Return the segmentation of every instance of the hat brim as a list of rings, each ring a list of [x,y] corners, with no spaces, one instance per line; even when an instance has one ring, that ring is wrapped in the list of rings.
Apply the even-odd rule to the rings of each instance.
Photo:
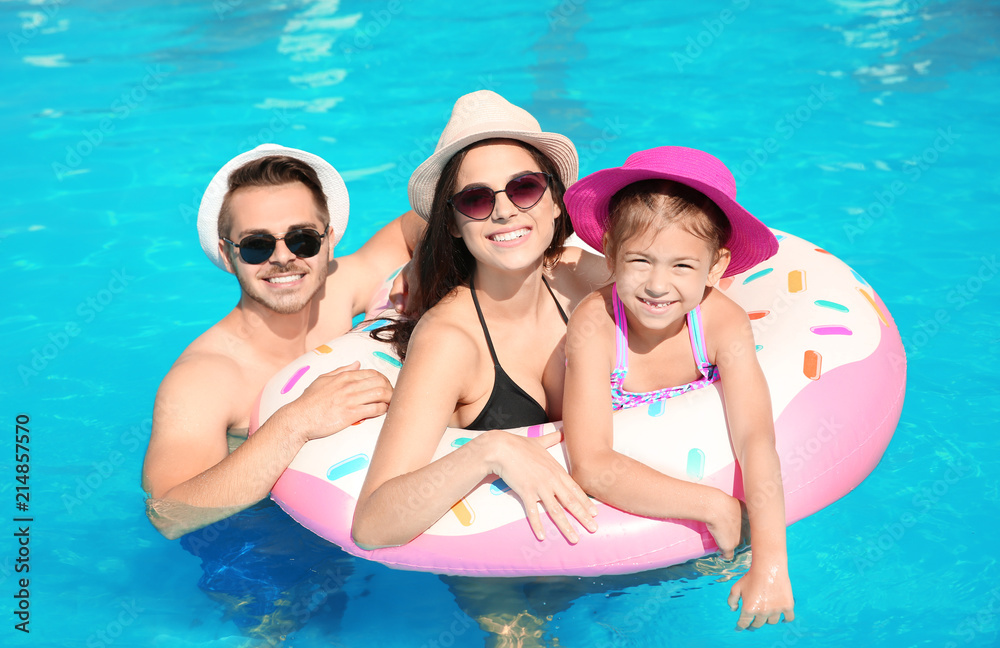
[[[552,161],[565,188],[576,182],[578,175],[578,156],[575,147],[569,139],[557,133],[523,131],[498,129],[481,131],[459,138],[438,150],[414,170],[408,185],[408,193],[411,205],[415,212],[425,220],[429,219],[437,184],[445,166],[454,155],[464,148],[478,142],[493,139],[511,139],[529,144],[537,149]]]
[[[584,241],[603,253],[603,238],[608,226],[608,210],[611,199],[618,191],[635,182],[652,179],[672,180],[691,187],[703,193],[719,207],[728,218],[732,226],[731,236],[724,246],[730,251],[731,259],[723,277],[733,276],[741,273],[774,255],[778,249],[778,242],[774,235],[767,227],[732,198],[714,186],[679,173],[668,173],[650,169],[618,167],[595,172],[579,180],[567,194],[566,203],[575,231]]]
[[[326,199],[333,233],[330,240],[333,247],[337,244],[346,230],[349,214],[349,198],[346,186],[341,176],[326,160],[312,153],[275,144],[263,144],[251,150],[234,157],[217,172],[205,190],[199,209],[197,226],[201,247],[210,260],[219,268],[228,271],[219,250],[218,221],[223,201],[228,190],[230,174],[248,162],[266,157],[277,156],[288,156],[306,163],[315,170]]]

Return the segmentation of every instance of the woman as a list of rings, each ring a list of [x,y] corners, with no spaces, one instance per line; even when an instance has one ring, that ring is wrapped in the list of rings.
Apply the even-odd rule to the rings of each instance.
[[[408,300],[408,320],[392,328],[393,341],[405,359],[355,513],[353,531],[356,544],[367,549],[405,544],[423,532],[485,478],[499,476],[523,501],[530,527],[540,541],[545,537],[537,506],[541,504],[568,541],[574,543],[579,539],[566,511],[594,533],[596,507],[546,450],[560,441],[559,432],[531,439],[500,431],[561,418],[566,315],[608,275],[602,258],[562,245],[572,228],[562,200],[565,188],[577,178],[577,151],[565,136],[542,132],[533,116],[485,89],[459,98],[433,155],[413,173],[408,187],[414,210],[429,222],[417,253],[417,283]],[[431,461],[446,426],[487,431],[445,457]]]

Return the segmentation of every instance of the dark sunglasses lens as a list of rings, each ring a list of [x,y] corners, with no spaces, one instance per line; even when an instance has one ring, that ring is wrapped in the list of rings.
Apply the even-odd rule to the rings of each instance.
[[[485,188],[473,188],[461,192],[453,198],[453,204],[458,211],[467,216],[474,219],[483,219],[487,217],[492,213],[494,205],[494,195],[491,189]]]
[[[506,186],[506,192],[511,201],[518,207],[522,209],[526,209],[535,205],[540,199],[544,193],[547,186],[547,178],[542,174],[530,174],[511,180]]]
[[[316,255],[320,251],[322,239],[321,235],[314,231],[310,230],[297,230],[288,233],[285,237],[284,240],[289,250],[295,255],[300,258],[310,258]]]
[[[275,249],[276,240],[273,236],[265,235],[253,235],[245,238],[240,242],[240,252],[241,256],[245,262],[252,265],[256,265],[262,263],[270,258]]]

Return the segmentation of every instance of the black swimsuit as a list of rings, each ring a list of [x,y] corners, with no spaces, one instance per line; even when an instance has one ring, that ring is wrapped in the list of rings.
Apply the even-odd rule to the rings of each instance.
[[[549,420],[545,409],[510,378],[503,369],[498,360],[478,301],[473,283],[470,278],[470,290],[486,339],[490,353],[494,363],[495,376],[493,389],[487,403],[475,420],[464,428],[470,430],[481,430],[515,428],[545,423]],[[543,276],[542,280],[556,304],[564,323],[568,322],[568,318]]]

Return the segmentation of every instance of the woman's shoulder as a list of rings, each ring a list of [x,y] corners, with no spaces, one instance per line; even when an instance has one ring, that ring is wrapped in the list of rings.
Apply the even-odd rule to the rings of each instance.
[[[553,289],[565,295],[574,307],[588,295],[599,288],[608,284],[611,279],[604,257],[577,247],[567,246],[558,260],[549,273]]]
[[[415,327],[410,340],[410,347],[427,348],[444,351],[456,351],[461,353],[473,351],[477,347],[475,333],[479,324],[468,288],[460,286],[456,288],[420,317]]]

